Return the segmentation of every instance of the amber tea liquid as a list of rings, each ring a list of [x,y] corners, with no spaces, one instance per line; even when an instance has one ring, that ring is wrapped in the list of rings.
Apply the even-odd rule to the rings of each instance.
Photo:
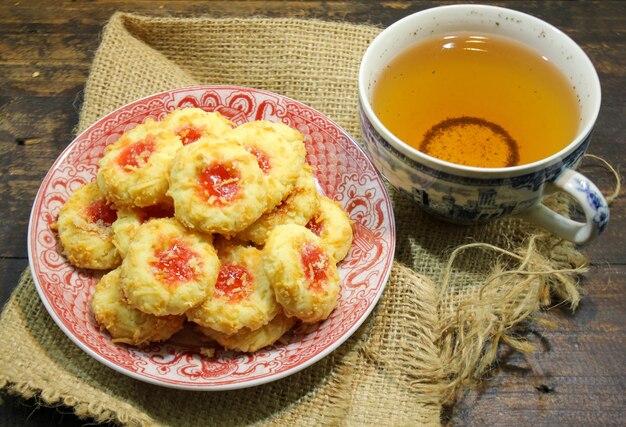
[[[389,130],[404,142],[429,155],[458,164],[488,168],[512,166],[529,163],[545,158],[559,151],[571,142],[576,135],[580,119],[579,106],[575,92],[564,75],[548,60],[539,53],[516,42],[502,37],[472,33],[454,33],[443,36],[437,36],[414,45],[395,58],[382,73],[374,88],[372,103],[375,113]]]

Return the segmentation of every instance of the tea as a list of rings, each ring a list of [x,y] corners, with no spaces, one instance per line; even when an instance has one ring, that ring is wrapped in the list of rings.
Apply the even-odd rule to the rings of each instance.
[[[545,158],[559,151],[572,141],[578,130],[580,115],[576,94],[566,78],[550,61],[538,52],[506,38],[484,34],[458,32],[431,38],[413,45],[394,59],[381,74],[374,88],[372,103],[375,113],[389,130],[404,142],[427,154],[453,163],[486,168],[505,167],[529,163]]]

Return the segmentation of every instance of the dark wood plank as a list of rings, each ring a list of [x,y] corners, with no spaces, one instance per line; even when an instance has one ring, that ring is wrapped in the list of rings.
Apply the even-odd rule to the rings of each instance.
[[[26,266],[26,231],[31,205],[41,180],[54,160],[72,139],[81,101],[80,95],[104,24],[116,10],[163,16],[287,16],[367,23],[384,27],[413,12],[449,2],[412,1],[190,1],[111,0],[91,2],[2,0],[0,6],[0,194],[0,242],[1,300],[3,304]],[[580,283],[587,294],[574,316],[565,309],[554,309],[546,316],[557,323],[557,329],[539,331],[531,337],[540,345],[540,351],[528,357],[503,353],[499,367],[481,390],[472,390],[444,416],[448,424],[471,425],[619,425],[625,419],[626,347],[624,328],[626,313],[624,294],[626,290],[626,203],[621,196],[612,205],[610,226],[603,237],[584,248],[593,267]],[[626,55],[626,1],[516,1],[488,2],[530,13],[554,24],[580,43],[596,66],[602,84],[603,104],[589,152],[607,159],[618,171],[626,168],[626,142],[624,138]],[[56,409],[37,409],[35,402],[6,397],[0,403],[0,425],[82,425],[67,408],[59,408],[66,415],[59,415]],[[614,187],[613,177],[595,162],[586,160],[581,170],[606,191]]]
[[[5,395],[0,397],[0,426],[14,427],[41,426],[53,426],[72,427],[91,426],[95,425],[93,422],[77,418],[71,409],[63,406],[52,408],[43,407],[37,400],[33,398],[26,400],[20,398],[16,396]],[[116,424],[97,424],[100,426],[107,427],[114,427]]]
[[[471,390],[448,415],[452,425],[531,425],[539,426],[570,425],[621,425],[626,417],[626,353],[623,346],[626,341],[626,300],[622,297],[626,291],[626,266],[596,266],[582,281],[585,297],[574,315],[566,308],[552,309],[545,317],[558,325],[553,329],[543,329],[529,336],[538,346],[538,352],[523,358],[520,354],[503,355],[494,377],[484,383],[482,389]]]
[[[28,265],[28,260],[23,258],[16,259],[12,258],[7,259],[5,258],[0,258],[0,276],[3,283],[9,283],[13,285],[17,284],[22,274]],[[0,307],[3,307],[9,298],[13,289],[13,286],[0,286]]]
[[[0,236],[4,243],[0,248],[0,257],[11,258],[26,257],[26,240],[27,226],[33,201],[41,181],[57,157],[73,138],[73,129],[78,119],[78,110],[74,103],[75,97],[53,97],[0,97],[0,182],[0,211],[4,217],[0,225]]]

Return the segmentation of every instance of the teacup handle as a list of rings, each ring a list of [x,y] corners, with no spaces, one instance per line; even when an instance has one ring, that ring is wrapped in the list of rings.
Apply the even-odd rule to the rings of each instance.
[[[561,190],[572,196],[578,203],[585,214],[586,222],[577,222],[557,213],[540,203],[519,214],[523,218],[551,231],[560,237],[578,244],[588,243],[600,234],[606,227],[609,217],[609,211],[607,202],[602,194],[595,185],[583,175],[571,169],[565,169],[552,184],[556,191]]]

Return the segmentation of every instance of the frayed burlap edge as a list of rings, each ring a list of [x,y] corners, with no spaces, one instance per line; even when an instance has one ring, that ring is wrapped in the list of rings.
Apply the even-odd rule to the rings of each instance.
[[[249,424],[270,426],[287,424],[312,425],[309,421],[317,418],[316,412],[323,411],[323,425],[362,425],[360,412],[366,407],[363,403],[376,404],[361,385],[374,381],[383,386],[388,382],[396,384],[390,389],[400,391],[402,395],[393,396],[399,401],[416,400],[415,408],[421,408],[416,412],[386,416],[392,425],[438,425],[439,421],[443,373],[434,340],[437,317],[435,288],[429,280],[398,263],[394,263],[390,277],[390,288],[366,322],[352,337],[331,355],[305,371],[319,370],[326,373],[326,378],[290,406],[280,407],[265,418]],[[22,276],[16,291],[0,316],[0,323],[5,327],[0,329],[0,342],[14,344],[21,340],[22,349],[33,354],[24,357],[25,361],[36,360],[45,366],[34,366],[27,375],[19,362],[15,365],[10,364],[7,355],[0,356],[4,367],[0,372],[0,385],[4,391],[27,398],[34,398],[38,405],[50,407],[69,406],[80,418],[92,418],[98,422],[111,422],[134,426],[173,425],[139,407],[134,406],[125,394],[119,394],[120,389],[113,387],[112,392],[106,382],[123,382],[121,390],[137,382],[115,373],[100,365],[72,345],[55,326],[36,297],[32,276],[28,270]],[[255,395],[255,388],[266,387],[260,393],[274,393],[279,389],[297,386],[300,380],[294,376],[278,382],[245,390],[242,395],[231,393],[230,397],[248,398]],[[413,319],[422,330],[416,335],[402,325],[389,326],[395,318],[392,314],[404,313],[404,307],[409,307]],[[401,343],[401,371],[395,371],[385,353],[390,344]],[[218,393],[206,393],[192,392],[195,399],[188,404],[195,407],[200,402],[206,402],[205,411],[215,407],[212,400]],[[176,391],[146,385],[148,393],[161,392],[159,399],[175,396]],[[59,358],[58,349],[69,345],[67,359]],[[47,342],[51,339],[60,341],[50,355]],[[378,412],[364,424],[369,424],[384,414]],[[39,332],[25,330],[40,327]],[[89,378],[97,382],[90,385]],[[378,395],[377,390],[369,394]],[[319,373],[312,373],[319,378]]]
[[[443,363],[449,371],[448,381],[442,403],[450,406],[460,395],[464,385],[477,385],[493,367],[500,346],[505,345],[516,351],[527,353],[535,352],[535,347],[520,332],[518,328],[524,321],[527,328],[533,322],[545,327],[550,323],[540,317],[541,311],[557,302],[568,304],[574,311],[580,300],[578,276],[587,271],[587,259],[576,251],[567,251],[562,259],[546,257],[538,250],[538,246],[558,245],[554,238],[547,234],[530,235],[525,246],[512,252],[486,243],[469,244],[455,249],[452,253],[440,287],[439,322],[439,332],[437,343]],[[496,265],[477,293],[472,293],[459,300],[448,288],[449,271],[453,268],[456,257],[470,251],[490,251],[499,256]]]
[[[525,243],[510,251],[487,243],[472,243],[455,248],[451,253],[439,284],[438,329],[437,345],[441,352],[442,364],[448,368],[447,386],[442,399],[442,404],[451,405],[461,396],[465,385],[477,386],[486,378],[486,374],[493,369],[497,361],[499,347],[504,345],[515,351],[526,354],[536,352],[536,346],[523,336],[535,326],[553,328],[555,324],[542,316],[543,311],[556,305],[566,305],[574,312],[581,300],[579,277],[589,269],[589,259],[579,251],[573,243],[565,241],[546,231],[538,230],[526,238]],[[479,292],[467,294],[465,298],[457,299],[450,278],[457,258],[473,251],[487,251],[497,255],[493,269],[479,288]],[[609,205],[621,194],[621,175],[604,158],[586,153],[583,159],[596,161],[614,179],[614,187],[607,192],[606,199]],[[549,198],[545,203],[556,212],[567,213],[571,207],[571,199],[563,194]]]
[[[129,405],[122,403],[113,408],[107,406],[105,402],[94,399],[95,395],[91,389],[85,390],[85,383],[80,384],[85,395],[79,396],[69,390],[59,389],[54,383],[57,378],[52,378],[48,381],[44,381],[40,378],[34,378],[12,374],[12,372],[22,372],[20,359],[5,361],[6,365],[0,372],[0,390],[7,393],[27,399],[33,399],[37,407],[57,408],[63,406],[71,408],[80,419],[92,419],[99,423],[112,422],[132,426],[151,426],[151,420],[147,417],[138,417]],[[43,315],[48,316],[42,304],[37,301],[33,301],[32,297],[36,295],[30,269],[27,268],[21,275],[18,285],[3,309],[0,318],[0,325],[19,328],[26,325],[24,309],[32,304],[40,305],[40,311]],[[27,340],[34,343],[38,346],[37,338],[24,331],[20,331],[15,338]],[[3,329],[0,333],[3,342],[7,342],[4,335],[12,335],[16,331]],[[12,340],[11,345],[20,346],[19,342]],[[30,347],[29,343],[22,343]],[[51,326],[56,327],[51,321]],[[9,366],[14,364],[18,367]]]

